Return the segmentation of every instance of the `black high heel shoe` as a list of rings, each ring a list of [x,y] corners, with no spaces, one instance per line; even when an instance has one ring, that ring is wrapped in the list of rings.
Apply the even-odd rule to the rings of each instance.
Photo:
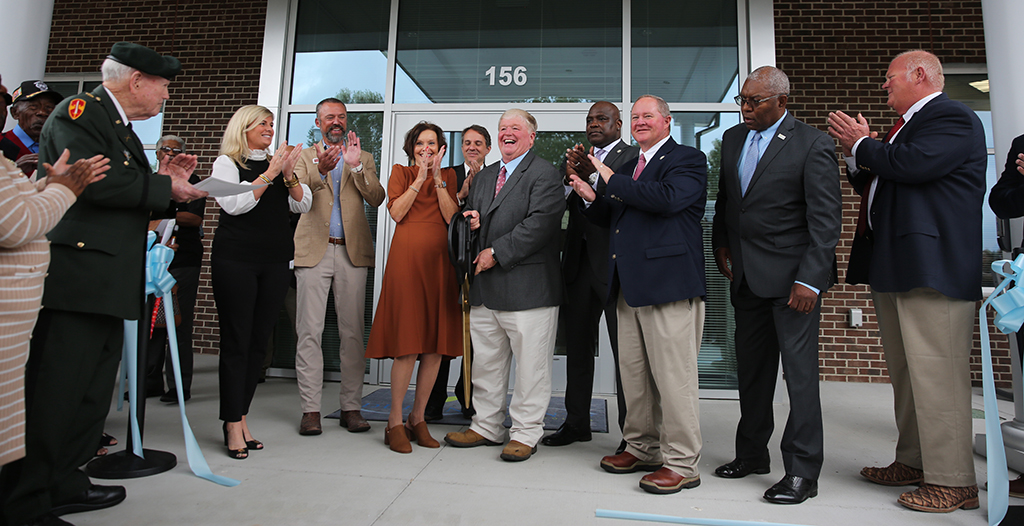
[[[238,449],[232,449],[228,448],[227,453],[230,458],[235,459],[243,460],[247,458],[248,454],[248,447]],[[223,422],[222,429],[224,437],[224,442],[225,446],[228,446],[228,437],[227,422]],[[249,443],[247,442],[247,447]]]

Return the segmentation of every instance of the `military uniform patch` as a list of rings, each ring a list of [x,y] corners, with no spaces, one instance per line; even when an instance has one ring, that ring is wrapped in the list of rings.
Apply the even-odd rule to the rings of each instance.
[[[86,103],[83,99],[74,99],[69,103],[68,109],[70,117],[74,120],[80,117],[84,111]]]

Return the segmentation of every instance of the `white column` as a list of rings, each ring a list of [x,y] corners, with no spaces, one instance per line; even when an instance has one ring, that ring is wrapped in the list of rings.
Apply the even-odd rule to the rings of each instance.
[[[44,75],[54,0],[0,0],[0,13],[3,13],[3,30],[4,52],[0,54],[0,75],[3,79],[3,83],[11,93],[22,81],[42,79]],[[10,120],[2,126],[4,130],[10,128],[14,123]]]
[[[993,127],[996,165],[998,170],[1002,171],[1012,140],[1019,135],[1024,134],[1024,101],[1020,96],[1019,86],[1024,85],[1024,69],[1019,67],[1019,51],[1024,48],[1024,34],[1017,25],[1024,17],[1024,2],[1004,0],[983,0],[982,4]],[[1014,355],[1013,368],[1015,411],[1015,420],[1002,425],[1008,465],[1018,472],[1024,472],[1024,395],[1022,388],[1021,362]],[[1014,246],[1020,246],[1022,234],[1021,220],[1014,220],[1013,237]],[[1018,351],[1015,338],[1011,337],[1011,353],[1016,355]]]

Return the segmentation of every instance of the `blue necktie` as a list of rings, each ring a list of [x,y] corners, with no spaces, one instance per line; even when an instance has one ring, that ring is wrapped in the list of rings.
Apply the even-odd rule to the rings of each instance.
[[[745,195],[749,184],[755,171],[758,161],[758,146],[761,136],[760,132],[755,132],[751,139],[746,156],[745,155],[741,176],[741,185],[742,195]]]

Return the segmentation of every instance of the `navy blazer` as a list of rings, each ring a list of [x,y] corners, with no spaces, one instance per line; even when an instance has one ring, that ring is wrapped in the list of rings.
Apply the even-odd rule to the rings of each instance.
[[[663,304],[707,295],[701,221],[703,217],[707,198],[707,159],[702,152],[691,147],[679,145],[670,137],[646,165],[638,180],[631,179],[638,159],[627,162],[608,181],[605,196],[599,196],[585,213],[594,223],[610,225],[609,260],[609,302],[617,301],[620,286],[627,305],[634,307]]]
[[[932,288],[949,297],[973,301],[981,299],[982,206],[986,187],[987,152],[983,128],[979,118],[965,105],[942,94],[930,101],[907,122],[891,144],[868,139],[861,142],[855,154],[859,172],[847,176],[857,193],[866,192],[871,175],[879,178],[870,213],[872,229],[869,239],[855,240],[851,251],[847,283],[867,283],[878,292],[905,292],[918,287]]]

